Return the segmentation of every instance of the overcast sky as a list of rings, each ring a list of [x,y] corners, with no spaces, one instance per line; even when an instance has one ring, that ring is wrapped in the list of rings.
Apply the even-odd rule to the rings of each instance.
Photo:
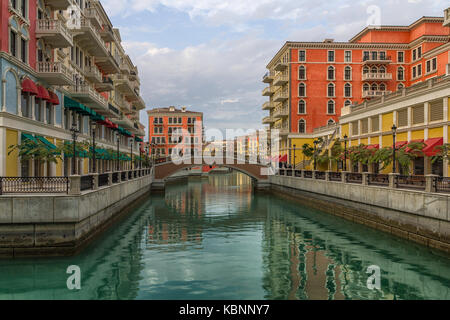
[[[260,95],[264,85],[261,80],[266,71],[265,66],[286,41],[321,41],[328,37],[340,41],[347,41],[372,21],[379,21],[384,25],[408,25],[422,16],[443,16],[443,10],[450,3],[446,0],[299,0],[101,0],[115,27],[120,28],[123,44],[134,63],[138,66],[141,80],[141,92],[148,108],[186,105],[191,110],[204,112],[205,127],[222,129],[237,128],[262,128],[261,119],[268,113],[260,108],[267,99]],[[142,111],[141,122],[148,126],[146,113]]]

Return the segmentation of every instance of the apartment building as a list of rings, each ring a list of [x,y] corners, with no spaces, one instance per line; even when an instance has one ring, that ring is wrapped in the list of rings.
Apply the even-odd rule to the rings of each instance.
[[[149,122],[149,141],[151,146],[150,150],[152,155],[157,158],[162,158],[170,156],[174,152],[180,155],[201,155],[203,146],[203,113],[199,112],[189,111],[186,107],[178,108],[173,106],[166,108],[155,108],[147,111]]]
[[[320,42],[286,42],[267,66],[268,71],[262,81],[269,85],[261,93],[270,99],[263,106],[263,110],[269,111],[269,115],[262,120],[271,129],[278,129],[281,137],[280,148],[282,155],[287,155],[292,158],[289,153],[294,145],[300,146],[306,142],[312,143],[314,130],[326,126],[332,126],[338,122],[343,108],[381,97],[435,77],[439,77],[448,73],[450,59],[449,50],[450,31],[449,24],[449,8],[443,17],[423,17],[408,26],[393,26],[367,27],[347,42],[336,42],[330,38]]]
[[[20,144],[25,139],[44,139],[49,147],[72,140],[71,127],[80,131],[78,141],[91,140],[95,131],[97,146],[100,154],[107,149],[118,149],[129,156],[132,151],[137,155],[143,150],[142,139],[145,134],[144,127],[139,121],[139,111],[146,107],[140,95],[140,81],[137,68],[123,49],[119,30],[113,27],[99,0],[5,0],[0,3],[1,26],[0,41],[0,65],[3,84],[0,91],[1,110],[0,115],[0,176],[62,176],[75,172],[86,175],[93,166],[93,160],[80,156],[77,162],[77,168],[72,168],[72,161],[67,157],[55,164],[36,161],[22,161],[16,152],[8,155],[8,146]],[[113,159],[97,156],[97,168],[101,172],[113,169]],[[123,168],[132,164],[122,161]]]

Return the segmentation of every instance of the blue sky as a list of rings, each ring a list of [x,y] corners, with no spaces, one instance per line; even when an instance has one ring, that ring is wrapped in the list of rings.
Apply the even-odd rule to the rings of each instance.
[[[101,0],[114,26],[120,28],[123,44],[134,63],[138,66],[141,80],[141,91],[148,108],[185,105],[190,109],[204,112],[205,128],[234,129],[262,128],[261,119],[268,113],[261,110],[261,106],[267,99],[260,94],[265,85],[260,81],[266,71],[265,67],[273,56],[286,41],[321,41],[328,37],[340,41],[346,41],[370,23],[372,14],[377,11],[381,25],[408,25],[422,16],[442,16],[444,8],[448,6],[448,0],[333,0],[318,0],[314,1],[298,0],[158,0]],[[140,121],[147,125],[146,114],[142,112]]]

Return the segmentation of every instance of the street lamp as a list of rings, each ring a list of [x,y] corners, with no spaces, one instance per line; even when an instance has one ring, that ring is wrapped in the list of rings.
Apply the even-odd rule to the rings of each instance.
[[[293,145],[294,149],[294,164],[293,168],[295,171],[296,167],[296,145],[295,144]]]
[[[346,135],[344,135],[344,146],[345,144],[344,153],[344,170],[346,173],[347,169],[347,144],[348,136]]]
[[[393,173],[396,173],[396,134],[397,128],[395,124],[394,124],[392,128],[393,140]]]
[[[139,169],[142,169],[142,147],[143,146],[139,145]]]
[[[96,173],[96,143],[95,145],[96,131],[97,126],[96,122],[91,122],[91,126],[93,139],[93,173]]]
[[[131,154],[130,170],[133,170],[133,138],[130,138],[130,139],[131,151],[130,156]]]
[[[149,147],[148,143],[146,143],[145,150],[145,156],[146,162],[145,162],[148,169],[148,153]]]
[[[117,171],[120,171],[120,155],[119,157],[120,151],[120,136],[119,132],[116,132],[117,146]]]
[[[319,142],[318,140],[314,140],[313,144],[314,142],[314,168],[315,172],[317,168],[316,157],[316,153],[317,145]]]
[[[76,141],[80,132],[77,127],[77,123],[73,123],[71,128],[70,131],[72,132],[73,146],[73,163],[72,174],[75,175],[76,175],[77,172],[76,167]]]

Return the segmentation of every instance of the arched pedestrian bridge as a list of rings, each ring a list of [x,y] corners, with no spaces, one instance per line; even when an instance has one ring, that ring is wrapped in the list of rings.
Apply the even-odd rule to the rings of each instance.
[[[251,161],[241,159],[222,157],[224,158],[210,157],[204,157],[200,158],[189,158],[181,159],[175,163],[175,162],[168,158],[155,164],[154,169],[154,181],[151,188],[158,189],[164,189],[167,179],[178,171],[188,168],[203,166],[213,166],[230,168],[240,172],[249,176],[257,189],[266,189],[269,185],[269,175],[272,171],[270,165],[259,163],[254,163]]]

